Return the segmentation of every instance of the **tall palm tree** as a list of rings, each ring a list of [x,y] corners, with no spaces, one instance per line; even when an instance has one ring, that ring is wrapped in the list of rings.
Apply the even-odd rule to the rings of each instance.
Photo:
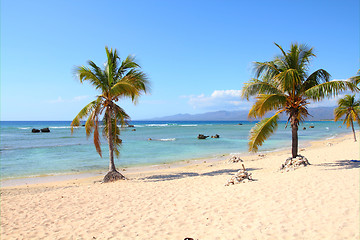
[[[109,151],[109,171],[104,178],[104,182],[113,181],[126,178],[122,174],[117,171],[114,162],[114,153],[119,157],[119,148],[122,142],[119,136],[120,130],[117,124],[124,125],[130,118],[128,114],[119,106],[115,103],[120,99],[130,97],[135,104],[137,99],[142,93],[146,93],[149,89],[149,83],[146,74],[140,70],[140,66],[136,63],[135,58],[129,55],[125,60],[121,61],[116,49],[114,51],[105,47],[107,59],[103,70],[92,61],[88,61],[89,67],[82,66],[76,67],[75,72],[81,83],[88,81],[98,90],[100,95],[97,96],[95,100],[86,105],[73,120],[71,124],[71,133],[75,126],[79,126],[81,120],[88,117],[85,124],[86,133],[88,138],[93,133],[94,144],[97,152],[102,158],[102,152],[100,144],[100,139],[99,128],[101,124],[99,121],[103,122],[103,136],[108,139]]]
[[[286,113],[292,129],[292,157],[295,158],[298,154],[298,127],[300,122],[304,121],[309,114],[307,108],[308,104],[312,101],[319,101],[327,97],[335,96],[340,92],[349,89],[354,91],[357,90],[356,86],[349,81],[329,81],[330,75],[326,70],[320,69],[310,74],[308,73],[310,61],[315,56],[313,49],[303,44],[292,44],[289,51],[285,52],[281,46],[275,43],[282,53],[273,60],[266,62],[255,62],[255,78],[244,84],[242,91],[242,97],[248,99],[253,96],[256,100],[249,112],[249,117],[261,118],[267,113],[271,111],[275,112],[273,116],[262,120],[253,127],[250,133],[249,151],[256,152],[263,143],[277,128],[280,113]]]
[[[356,121],[360,127],[360,100],[356,100],[354,95],[345,95],[345,97],[338,100],[338,107],[334,109],[334,111],[335,119],[334,117],[335,122],[345,115],[345,117],[343,123],[344,124],[346,123],[347,128],[351,126],[352,128],[353,133],[355,142],[357,141],[353,122]]]

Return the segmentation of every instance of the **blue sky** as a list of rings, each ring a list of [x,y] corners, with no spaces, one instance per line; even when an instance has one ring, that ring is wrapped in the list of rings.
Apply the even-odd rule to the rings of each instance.
[[[92,60],[100,66],[105,62],[105,46],[116,48],[123,59],[129,54],[135,55],[142,68],[148,75],[152,84],[151,94],[142,96],[136,107],[127,99],[122,99],[119,103],[134,120],[184,113],[199,113],[221,110],[237,110],[250,108],[250,103],[238,96],[243,84],[253,76],[252,61],[269,61],[280,52],[274,42],[288,49],[292,42],[305,43],[314,48],[317,56],[312,62],[310,72],[320,68],[325,69],[332,75],[332,79],[346,79],[355,75],[359,68],[359,0],[327,1],[265,1],[201,0],[191,1],[181,0],[108,1],[75,1],[1,0],[1,120],[71,120],[89,102],[98,94],[88,83],[81,84],[74,76],[74,66],[86,65],[87,60]],[[334,104],[333,100],[321,104],[328,106]]]

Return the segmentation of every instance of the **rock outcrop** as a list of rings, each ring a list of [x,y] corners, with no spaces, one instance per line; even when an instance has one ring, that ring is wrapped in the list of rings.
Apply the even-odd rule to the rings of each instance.
[[[42,127],[41,132],[50,132],[50,129],[48,128],[43,128]]]
[[[236,156],[231,157],[228,161],[228,163],[234,163],[243,162],[243,161],[240,157]]]
[[[197,138],[200,139],[205,139],[209,137],[210,136],[206,136],[202,134],[199,134]]]
[[[33,128],[32,131],[32,133],[39,133],[41,131],[38,129]]]
[[[289,157],[291,158],[286,159],[285,163],[281,165],[280,171],[287,171],[294,170],[300,167],[304,167],[311,164],[309,162],[304,156],[300,155],[299,155],[295,158]]]

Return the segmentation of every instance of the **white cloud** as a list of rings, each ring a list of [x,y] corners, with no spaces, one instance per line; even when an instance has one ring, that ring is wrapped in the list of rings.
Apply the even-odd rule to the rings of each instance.
[[[185,96],[181,96],[184,98],[189,98],[188,103],[195,109],[219,110],[237,110],[250,109],[251,103],[245,100],[241,100],[241,90],[215,90],[210,96],[206,96],[205,94]]]
[[[63,99],[60,95],[57,99],[53,100],[48,100],[47,103],[55,104],[60,103],[72,103],[79,102],[88,98],[90,97],[88,96],[76,96],[71,99]]]
[[[86,99],[90,96],[77,96],[75,97],[71,100],[69,101],[74,102],[78,102]]]

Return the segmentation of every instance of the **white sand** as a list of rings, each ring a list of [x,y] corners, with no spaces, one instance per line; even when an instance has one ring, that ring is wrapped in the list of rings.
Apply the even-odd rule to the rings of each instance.
[[[282,173],[277,170],[289,155],[290,151],[267,154],[264,158],[254,155],[243,157],[245,166],[256,181],[229,186],[224,186],[228,179],[241,167],[241,163],[227,164],[224,160],[214,163],[193,164],[188,166],[147,172],[127,172],[123,173],[131,180],[106,184],[94,183],[100,177],[18,187],[2,187],[1,192],[1,239],[182,239],[189,237],[198,239],[359,239],[359,163],[351,160],[359,160],[359,142],[355,143],[350,133],[348,136],[315,143],[299,153],[306,156],[312,165],[289,172]]]

